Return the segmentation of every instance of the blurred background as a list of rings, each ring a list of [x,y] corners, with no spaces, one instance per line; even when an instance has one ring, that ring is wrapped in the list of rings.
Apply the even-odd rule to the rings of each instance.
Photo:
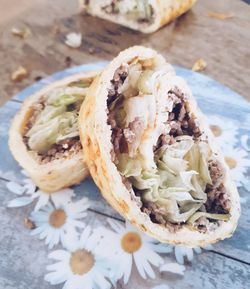
[[[250,56],[249,46],[250,40],[250,6],[245,1],[237,0],[225,0],[213,1],[199,0],[190,11],[173,22],[154,33],[149,35],[140,33],[107,21],[80,13],[78,0],[17,0],[0,0],[0,7],[1,14],[0,21],[0,71],[1,85],[0,104],[2,104],[23,88],[45,76],[74,65],[102,60],[110,60],[121,50],[132,45],[139,44],[152,47],[161,53],[173,64],[191,69],[198,59],[203,59],[207,65],[202,72],[228,86],[250,100],[249,92]],[[72,48],[65,44],[65,38],[67,33],[81,33],[82,39],[80,47]],[[15,73],[20,67],[25,69],[24,76],[16,77]],[[24,29],[25,37],[16,34],[15,29]],[[223,17],[211,17],[213,12],[220,13]]]

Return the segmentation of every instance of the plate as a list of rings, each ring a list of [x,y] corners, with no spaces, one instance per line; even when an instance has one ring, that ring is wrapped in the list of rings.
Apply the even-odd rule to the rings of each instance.
[[[170,267],[166,265],[160,273],[159,267],[152,266],[155,273],[155,278],[150,278],[150,273],[142,278],[142,272],[138,272],[134,263],[132,273],[126,286],[118,283],[117,288],[134,288],[136,283],[137,288],[172,288],[193,288],[193,283],[198,288],[213,288],[213,280],[217,280],[217,288],[225,288],[225,284],[231,288],[244,288],[250,278],[250,230],[249,226],[250,220],[250,198],[249,194],[250,186],[250,164],[249,160],[250,148],[250,104],[240,95],[212,79],[199,73],[179,67],[175,67],[176,73],[187,81],[202,111],[207,115],[210,125],[217,128],[217,139],[231,168],[232,176],[237,183],[241,197],[242,213],[238,227],[233,237],[217,244],[212,249],[211,253],[198,248],[194,250],[180,247],[167,247],[170,253],[162,255],[165,264],[172,264]],[[34,236],[29,236],[29,231],[23,225],[23,221],[29,215],[38,199],[34,199],[33,203],[21,208],[7,208],[10,200],[21,197],[10,192],[17,189],[14,184],[21,186],[19,193],[28,181],[23,181],[28,178],[23,175],[20,168],[10,154],[7,143],[8,139],[8,130],[11,120],[20,107],[25,98],[39,90],[46,85],[60,79],[83,71],[96,70],[104,67],[108,62],[98,62],[78,66],[56,73],[28,87],[16,95],[0,109],[0,200],[2,204],[0,212],[1,233],[0,240],[0,253],[1,257],[0,266],[0,288],[16,289],[27,288],[63,288],[62,284],[54,287],[43,280],[43,277],[46,273],[46,265],[52,262],[47,259],[50,251],[44,243]],[[89,177],[82,184],[74,187],[75,201],[79,200],[86,196],[89,200],[90,208],[88,212],[89,217],[84,221],[93,228],[108,227],[110,220],[124,226],[122,218],[106,203],[100,195],[98,189]],[[181,263],[185,259],[184,267],[175,266],[176,261]],[[223,274],[223,278],[217,279],[219,274]],[[231,278],[235,272],[238,272],[236,277]],[[148,267],[147,262],[143,265]]]

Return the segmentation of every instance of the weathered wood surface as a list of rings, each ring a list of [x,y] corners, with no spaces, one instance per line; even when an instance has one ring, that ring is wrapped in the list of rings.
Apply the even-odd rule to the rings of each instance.
[[[45,267],[50,262],[47,258],[48,251],[43,241],[39,241],[36,237],[31,237],[28,230],[24,225],[24,220],[29,214],[31,210],[31,206],[25,208],[15,209],[10,209],[6,208],[7,204],[14,196],[6,193],[6,181],[0,180],[0,201],[2,205],[0,208],[0,213],[1,217],[0,222],[1,227],[0,242],[0,252],[1,256],[0,263],[0,288],[9,289],[24,289],[28,288],[35,289],[39,288],[48,289],[52,287],[42,279],[46,272]],[[220,289],[237,288],[247,289],[249,284],[250,274],[250,266],[239,261],[224,257],[215,252],[207,252],[200,255],[195,255],[194,265],[188,264],[186,270],[184,277],[168,273],[158,274],[155,280],[142,280],[135,269],[127,286],[121,284],[116,288],[120,289],[124,288],[129,289],[134,288],[135,284],[138,289],[149,289],[158,284],[166,282],[172,289],[183,288],[201,288],[212,289],[216,288]],[[107,226],[107,216],[103,217],[102,213],[89,211],[85,222],[95,228],[99,226]],[[169,257],[165,257],[166,262],[171,260]],[[52,288],[61,288],[61,284]],[[96,203],[90,202],[92,207]],[[96,202],[101,201],[97,198]]]
[[[77,0],[72,1],[64,0],[47,1],[39,0],[31,1],[27,0],[17,1],[2,0],[0,4],[1,17],[0,22],[0,68],[1,88],[0,104],[7,100],[18,91],[35,81],[36,77],[50,74],[66,68],[65,57],[70,56],[72,60],[72,65],[86,63],[93,61],[113,58],[121,50],[134,44],[141,44],[155,48],[165,56],[172,63],[190,69],[197,58],[204,58],[208,65],[204,73],[227,85],[248,99],[250,64],[249,48],[250,38],[249,30],[250,24],[250,6],[239,0],[229,0],[213,1],[199,0],[191,11],[168,26],[151,35],[144,35],[119,26],[109,22],[88,16],[79,15]],[[78,49],[72,49],[66,46],[63,41],[66,34],[73,31],[80,31],[83,36],[82,46]],[[19,26],[25,24],[29,25],[33,32],[33,36],[24,40],[12,35],[10,30],[14,26]],[[20,65],[27,67],[30,73],[29,77],[20,83],[13,83],[10,79],[10,74]],[[235,17],[225,20],[214,19],[207,16],[208,11],[227,13],[233,13]]]

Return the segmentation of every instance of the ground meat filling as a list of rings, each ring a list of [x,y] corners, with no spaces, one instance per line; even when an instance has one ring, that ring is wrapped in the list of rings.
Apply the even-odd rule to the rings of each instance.
[[[114,111],[111,111],[111,106],[114,100],[118,99],[123,100],[123,95],[121,95],[117,90],[121,87],[128,75],[128,71],[126,67],[125,66],[121,66],[121,67],[117,69],[111,82],[112,85],[108,92],[108,98],[107,102],[108,110],[108,124],[111,126],[112,132],[111,140],[113,144],[113,149],[111,152],[112,161],[116,163],[117,165],[117,154],[125,152],[127,152],[128,149],[125,135],[124,134],[124,130],[126,131],[126,127],[125,129],[120,128],[115,118],[115,114]]]
[[[81,151],[82,150],[82,146],[79,137],[75,138],[67,139],[59,143],[52,146],[46,153],[42,154],[38,153],[38,159],[41,164],[45,164],[55,160],[58,159],[66,158]]]
[[[206,207],[207,211],[214,213],[228,213],[230,209],[231,205],[229,197],[223,185],[223,181],[224,175],[223,170],[220,163],[217,161],[210,161],[209,164],[209,168],[210,174],[213,184],[211,185],[207,185],[206,190],[206,194],[207,192],[208,199],[206,203]]]
[[[112,107],[113,101],[119,98],[119,101],[123,101],[124,97],[119,93],[119,89],[127,78],[128,74],[128,69],[126,66],[122,66],[118,69],[117,69],[111,82],[111,87],[108,92],[108,98],[107,102],[108,110],[108,120],[107,122],[111,127],[112,132],[111,139],[113,146],[111,153],[112,161],[116,164],[118,163],[117,156],[119,153],[128,153],[128,144],[134,141],[136,130],[140,130],[140,120],[137,119],[127,127],[124,128],[117,123],[115,112]],[[171,128],[169,134],[160,136],[154,150],[158,149],[163,145],[175,143],[175,138],[179,136],[186,135],[192,136],[195,141],[199,141],[202,135],[202,133],[196,123],[184,99],[184,95],[177,87],[168,92],[168,96],[174,101],[173,109],[165,123],[169,124]],[[224,175],[224,171],[220,163],[216,160],[210,160],[208,167],[210,175],[212,181],[212,185],[207,185],[205,191],[207,195],[207,200],[202,209],[205,210],[209,213],[226,214],[229,212],[231,206],[229,196],[223,185]],[[164,217],[164,212],[154,202],[140,202],[141,206],[141,211],[150,216],[152,222],[164,225],[172,232],[174,232],[181,228],[182,223],[176,224],[167,221]],[[202,217],[196,221],[195,226],[200,232],[206,232],[208,228],[216,227],[214,220]],[[133,188],[128,179],[122,177],[125,185],[130,190],[132,199],[140,197],[140,192]]]
[[[181,228],[181,224],[178,224],[172,223],[166,220],[164,217],[165,212],[154,203],[152,202],[146,202],[148,203],[143,203],[141,208],[142,212],[146,213],[150,218],[153,223],[155,223],[163,225],[168,228],[171,233],[173,233],[177,231],[177,230]]]
[[[54,160],[59,159],[66,158],[81,151],[82,147],[80,140],[80,137],[76,137],[72,138],[66,139],[58,143],[53,145],[47,152],[43,153],[38,153],[37,151],[37,159],[39,163],[44,164],[48,163]],[[34,103],[31,108],[31,113],[29,118],[25,124],[23,132],[23,140],[26,145],[28,149],[30,149],[28,143],[29,138],[25,134],[31,129],[35,122],[38,116],[45,107],[45,98],[41,97],[38,101],[39,102]],[[79,110],[81,108],[73,107],[72,106],[72,110],[75,109]]]
[[[200,129],[196,125],[194,120],[191,116],[191,114],[184,101],[184,95],[177,87],[175,89],[168,92],[168,96],[172,99],[174,103],[172,112],[169,115],[168,120],[165,122],[170,125],[171,129],[168,135],[161,135],[158,140],[155,150],[159,149],[162,145],[172,145],[175,141],[175,137],[179,136],[186,135],[192,136],[194,140],[198,140],[201,135]]]
[[[184,94],[177,88],[174,89],[168,92],[168,96],[174,101],[174,106],[172,111],[169,115],[168,121],[167,122],[171,125],[171,129],[169,135],[175,137],[183,135],[187,135],[192,136],[196,141],[201,135],[201,133],[194,120],[191,115],[191,114],[184,101]]]

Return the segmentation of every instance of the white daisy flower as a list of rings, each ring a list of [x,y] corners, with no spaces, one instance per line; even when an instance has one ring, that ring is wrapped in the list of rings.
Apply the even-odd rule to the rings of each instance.
[[[17,181],[18,179],[15,174],[15,172],[10,170],[8,171],[4,170],[4,171],[0,169],[0,175],[2,179],[5,179],[11,181],[9,180],[13,181]],[[1,137],[1,133],[0,135]]]
[[[244,150],[240,148],[228,148],[230,147],[223,149],[223,154],[225,158],[225,160],[229,167],[232,178],[236,181],[239,186],[243,186],[246,185],[249,180],[249,178],[245,175],[250,167],[250,163],[248,157],[248,153]]]
[[[23,169],[21,169],[21,173],[26,177],[29,178],[29,176],[27,172]]]
[[[101,228],[97,229],[104,238],[100,244],[101,251],[114,261],[115,265],[115,269],[112,273],[111,278],[114,282],[122,278],[125,284],[127,283],[131,274],[133,261],[141,277],[145,279],[148,275],[151,278],[155,278],[155,274],[152,268],[152,265],[157,266],[163,265],[163,258],[157,253],[168,253],[172,251],[172,248],[162,244],[157,244],[155,240],[140,232],[134,227],[127,223],[124,226],[117,222],[108,220],[110,225],[113,230],[112,231],[105,228]]]
[[[108,289],[112,286],[107,280],[110,273],[110,264],[98,254],[98,245],[100,241],[100,235],[93,233],[92,235],[90,227],[86,227],[77,242],[72,243],[68,251],[64,250],[56,250],[49,254],[49,258],[57,260],[57,263],[47,266],[47,270],[52,271],[45,275],[45,280],[49,282],[53,285],[64,283],[63,289]]]
[[[226,145],[230,145],[228,146],[233,147],[236,145],[237,141],[237,136],[236,138],[238,128],[237,127],[234,122],[228,119],[226,119],[220,116],[214,115],[208,115],[208,122],[213,133],[216,138],[217,142],[219,143],[222,148]]]
[[[7,206],[11,208],[14,207],[18,207],[25,206],[31,203],[36,199],[38,199],[34,210],[37,211],[47,204],[51,200],[55,205],[59,206],[60,204],[64,204],[71,201],[71,200],[75,195],[73,190],[69,188],[65,189],[55,192],[51,193],[45,192],[37,188],[33,181],[29,178],[25,178],[21,183],[11,181],[6,184],[7,189],[13,193],[14,193],[20,197],[10,201]],[[22,171],[23,175],[26,172]]]
[[[160,268],[160,272],[168,272],[180,275],[184,275],[185,268],[186,267],[177,263],[167,263],[163,265]]]
[[[33,199],[38,198],[38,200],[34,209],[34,211],[37,211],[47,204],[50,200],[56,205],[54,206],[59,206],[66,203],[71,202],[72,197],[76,196],[75,195],[73,189],[68,188],[55,192],[51,193],[45,192],[39,189],[33,195]]]
[[[72,32],[66,35],[65,44],[69,46],[70,47],[75,48],[79,48],[81,45],[82,41],[82,37],[81,33],[76,33]]]
[[[150,289],[170,289],[170,287],[168,285],[164,284],[163,285],[159,285],[152,288]]]
[[[50,203],[48,204],[39,211],[31,213],[31,219],[34,223],[36,227],[35,229],[31,231],[31,235],[39,235],[39,239],[45,239],[45,243],[49,246],[50,250],[52,248],[60,242],[64,245],[70,242],[74,241],[77,236],[77,228],[84,228],[85,224],[81,221],[79,219],[86,217],[87,213],[86,211],[89,206],[88,198],[84,198],[79,201],[72,203],[67,202],[58,204],[58,203],[54,206]]]
[[[11,181],[6,183],[6,186],[9,191],[19,196],[19,197],[12,200],[8,203],[7,207],[11,208],[16,207],[20,207],[25,206],[33,202],[36,188],[35,184],[29,179],[24,179],[23,181],[19,183]]]
[[[250,151],[250,139],[248,135],[242,135],[240,139],[242,147],[247,151]]]
[[[194,252],[198,254],[200,254],[202,251],[202,249],[207,250],[211,250],[213,249],[212,245],[209,245],[205,247],[200,247],[190,248],[182,246],[175,246],[174,248],[174,252],[176,260],[179,264],[183,265],[185,260],[185,258],[190,262],[192,261],[194,256]]]

